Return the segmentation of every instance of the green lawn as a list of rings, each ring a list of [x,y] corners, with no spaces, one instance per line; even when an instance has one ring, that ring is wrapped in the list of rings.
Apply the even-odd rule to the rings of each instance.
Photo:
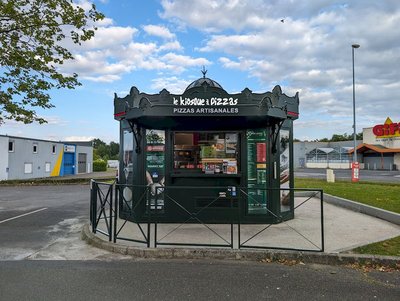
[[[352,250],[353,252],[363,254],[375,254],[391,256],[400,256],[400,236],[387,240],[383,241],[356,248],[356,249]]]
[[[396,184],[374,183],[363,182],[355,183],[348,181],[337,181],[334,183],[328,183],[326,180],[314,179],[295,178],[295,188],[308,188],[323,189],[324,192],[332,195],[342,197],[354,201],[380,208],[394,212],[400,213],[400,185]],[[356,253],[365,254],[396,256],[400,256],[400,236],[391,239],[356,248],[357,249],[351,250]]]
[[[353,183],[349,181],[337,181],[334,183],[329,183],[325,180],[315,179],[295,178],[295,188],[314,188],[323,189],[324,193],[326,193],[358,202],[390,211],[400,213],[400,184],[371,183],[365,182]]]

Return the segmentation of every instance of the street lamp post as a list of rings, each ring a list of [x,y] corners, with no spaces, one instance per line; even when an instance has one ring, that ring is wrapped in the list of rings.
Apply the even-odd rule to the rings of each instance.
[[[354,59],[354,50],[355,48],[359,48],[361,46],[358,44],[353,44],[352,47],[352,62],[353,80],[353,128],[354,132],[353,136],[354,142],[354,157],[353,162],[357,162],[356,140],[356,122],[355,103],[355,78]]]
[[[356,139],[356,123],[355,102],[355,81],[354,60],[354,49],[358,48],[361,46],[357,44],[353,44],[352,47],[352,61],[353,81],[353,127],[354,133],[353,131],[354,147],[354,154],[352,168],[352,182],[358,182],[359,180],[359,165],[357,160]]]

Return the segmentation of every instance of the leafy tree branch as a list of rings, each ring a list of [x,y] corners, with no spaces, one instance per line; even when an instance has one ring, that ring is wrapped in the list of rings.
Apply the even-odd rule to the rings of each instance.
[[[7,120],[14,120],[26,123],[36,122],[43,123],[47,121],[37,115],[35,109],[40,107],[45,109],[53,107],[48,92],[52,89],[59,89],[64,88],[73,89],[80,84],[76,73],[66,75],[59,70],[59,66],[65,62],[74,58],[67,46],[68,41],[79,45],[83,42],[90,40],[94,35],[96,30],[95,23],[104,18],[103,14],[97,11],[94,5],[87,11],[80,7],[71,0],[1,0],[0,5],[0,124]]]

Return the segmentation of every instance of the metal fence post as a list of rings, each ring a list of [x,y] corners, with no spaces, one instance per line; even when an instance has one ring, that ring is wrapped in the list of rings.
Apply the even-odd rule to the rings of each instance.
[[[320,190],[320,194],[321,217],[321,252],[324,252],[324,219],[323,202],[323,190]]]
[[[231,249],[233,249],[233,245],[234,237],[233,239],[234,232],[233,228],[234,220],[234,215],[233,200],[232,193],[231,191],[230,198],[231,215]]]
[[[119,197],[118,192],[119,194],[119,188],[117,180],[115,183],[115,196],[114,213],[114,229],[113,238],[113,242],[116,243],[117,237],[117,223],[118,215],[119,201]]]
[[[156,186],[155,197],[155,204],[154,223],[154,248],[157,248],[157,216],[158,218],[157,211],[157,201],[158,203],[157,196],[158,189]],[[148,198],[149,213],[148,216],[149,216],[148,223],[148,234],[147,247],[150,248],[150,240],[151,216],[151,193],[150,188],[148,188],[147,193],[148,196],[150,193],[150,198]]]
[[[241,228],[240,226],[241,220],[240,216],[242,207],[242,191],[241,188],[238,192],[239,195],[238,200],[238,249],[242,248],[241,247]]]
[[[113,226],[113,219],[112,221],[113,215],[113,185],[112,183],[109,187],[109,199],[110,197],[109,208],[109,242],[113,241],[112,240]]]
[[[97,202],[97,188],[98,190],[97,184],[93,179],[91,182],[91,205],[91,215],[92,221],[91,219],[92,227],[92,231],[95,235],[97,226],[96,224]]]

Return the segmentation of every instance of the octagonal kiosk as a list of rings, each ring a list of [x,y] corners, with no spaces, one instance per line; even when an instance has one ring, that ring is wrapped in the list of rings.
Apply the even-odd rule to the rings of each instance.
[[[206,78],[204,73],[203,77],[191,83],[181,95],[169,93],[165,88],[158,94],[149,94],[141,92],[133,86],[128,96],[121,98],[115,95],[114,104],[114,118],[120,122],[120,161],[119,176],[120,205],[119,216],[123,219],[137,222],[155,219],[159,222],[186,222],[191,218],[210,223],[221,223],[230,222],[235,215],[242,223],[274,223],[293,218],[293,194],[290,190],[293,186],[293,161],[292,157],[293,141],[293,121],[298,118],[299,94],[290,97],[282,93],[280,86],[275,86],[271,92],[254,93],[246,87],[241,93],[229,94],[216,81]]]

